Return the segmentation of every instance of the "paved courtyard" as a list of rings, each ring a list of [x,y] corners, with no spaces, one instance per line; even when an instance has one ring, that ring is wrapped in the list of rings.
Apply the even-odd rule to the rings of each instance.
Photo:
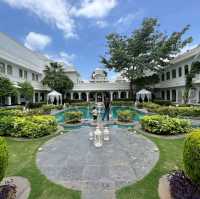
[[[159,157],[159,151],[153,142],[138,134],[129,133],[127,129],[115,128],[110,128],[111,134],[111,141],[105,142],[102,148],[95,148],[92,142],[88,140],[88,135],[91,130],[93,131],[96,129],[89,127],[84,127],[54,138],[42,146],[43,150],[37,153],[37,164],[43,174],[47,176],[47,178],[56,183],[64,185],[66,187],[82,191],[82,199],[114,199],[116,190],[124,186],[134,183],[148,174],[155,165]]]

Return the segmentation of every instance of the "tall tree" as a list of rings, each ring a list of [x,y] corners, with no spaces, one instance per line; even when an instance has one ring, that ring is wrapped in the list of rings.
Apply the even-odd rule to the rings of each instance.
[[[145,18],[141,26],[133,32],[130,37],[124,36],[114,33],[107,36],[107,43],[108,51],[105,56],[101,58],[101,62],[109,69],[114,69],[115,72],[120,72],[125,77],[130,80],[130,87],[132,92],[133,90],[134,81],[145,76],[148,71],[158,72],[168,65],[170,61],[184,46],[192,41],[191,37],[182,40],[182,37],[189,28],[189,24],[179,32],[174,32],[169,36],[159,31],[158,26],[159,28],[158,20],[154,18]]]
[[[5,97],[13,94],[14,92],[15,94],[15,87],[14,89],[13,85],[9,79],[5,77],[1,76],[0,77],[0,97]]]
[[[64,72],[64,69],[62,65],[56,62],[51,62],[49,66],[46,66],[44,72],[45,76],[43,80],[42,81],[44,85],[48,85],[51,89],[55,90],[63,94],[67,91],[73,88],[73,83]]]
[[[32,101],[33,100],[34,90],[33,86],[28,82],[26,81],[18,84],[19,86],[19,90],[20,94],[22,94],[24,96],[26,105],[27,107],[28,102]]]
[[[186,81],[184,93],[183,99],[184,97],[184,103],[187,104],[190,96],[190,91],[193,87],[193,78],[194,78],[196,74],[200,74],[200,63],[199,61],[195,61],[197,62],[194,62],[191,64],[191,68],[187,75],[186,76]]]

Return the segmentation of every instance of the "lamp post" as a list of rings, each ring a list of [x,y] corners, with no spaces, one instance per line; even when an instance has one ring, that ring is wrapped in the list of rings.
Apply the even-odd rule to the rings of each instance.
[[[100,148],[98,147],[102,147],[103,143],[102,138],[102,133],[99,127],[97,127],[94,133],[94,143],[95,147]]]
[[[105,127],[104,132],[104,141],[109,141],[110,139],[110,133],[108,127]]]

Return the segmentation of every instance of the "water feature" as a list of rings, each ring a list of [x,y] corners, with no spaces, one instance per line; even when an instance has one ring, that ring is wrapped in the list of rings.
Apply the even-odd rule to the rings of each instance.
[[[91,126],[91,124],[90,120],[92,120],[92,107],[86,106],[88,107],[72,107],[65,110],[65,112],[68,111],[81,111],[83,114],[83,118],[85,121],[85,122],[80,124],[74,125],[64,125],[64,111],[61,112],[56,114],[56,119],[58,123],[62,124],[65,130],[70,130],[80,128],[83,126],[88,127],[86,126]],[[111,120],[116,121],[117,119],[117,112],[121,110],[133,109],[133,108],[126,106],[128,107],[122,106],[112,106],[111,109],[110,113],[112,118],[111,119]],[[105,126],[115,128],[130,128],[134,125],[125,125],[115,124],[113,122],[105,124]],[[103,107],[99,104],[97,107],[99,114],[98,120],[97,122],[101,124],[101,119],[103,115]],[[139,121],[142,117],[143,119],[144,114],[140,112],[136,111],[136,113],[133,118],[133,121]]]

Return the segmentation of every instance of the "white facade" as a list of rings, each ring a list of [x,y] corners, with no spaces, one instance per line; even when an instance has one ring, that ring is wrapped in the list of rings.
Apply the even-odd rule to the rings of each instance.
[[[42,85],[41,81],[44,76],[43,72],[45,65],[46,65],[53,61],[40,54],[32,51],[20,44],[3,33],[0,33],[0,75],[8,77],[16,87],[18,83],[26,81],[30,82],[34,88],[35,93],[33,98],[33,102],[40,102],[46,101],[46,97],[50,89]],[[65,69],[65,74],[74,82],[74,89],[64,94],[64,99],[92,101],[103,101],[107,96],[111,99],[129,98],[130,83],[119,75],[115,81],[110,81],[107,77],[106,71],[98,67],[92,74],[90,81],[82,81],[79,72],[72,66],[67,66]],[[163,72],[159,74],[160,78],[160,82],[154,86],[157,88],[156,96],[161,99],[173,101],[177,103],[183,103],[183,95],[185,84],[185,75],[190,69],[192,62],[196,61],[200,61],[200,47],[195,48],[175,58],[171,63]],[[193,79],[194,87],[191,91],[190,96],[189,103],[200,103],[200,75],[198,75]],[[5,98],[3,103],[8,105],[15,104],[19,104],[24,101],[23,95],[13,98],[9,97]]]
[[[160,80],[160,82],[154,86],[158,89],[158,91],[157,96],[161,99],[165,100],[169,100],[178,103],[183,103],[184,90],[185,86],[186,74],[187,74],[189,70],[190,72],[191,64],[196,61],[200,61],[200,46],[197,47],[175,58],[171,63],[163,72],[159,74]],[[200,103],[200,74],[197,74],[193,80],[193,85],[194,85],[190,92],[190,94],[189,103],[193,103],[195,104]]]
[[[13,84],[17,86],[21,82],[27,81],[30,82],[34,89],[34,93],[33,102],[42,102],[46,100],[47,93],[51,90],[47,87],[40,83],[44,76],[43,71],[46,65],[53,61],[38,53],[32,51],[28,49],[3,33],[0,32],[0,74],[10,79]],[[65,69],[65,74],[73,81],[74,85],[73,90],[65,94],[64,99],[69,98],[67,99],[92,100],[103,100],[105,96],[109,96],[111,98],[123,98],[128,97],[129,83],[122,80],[120,84],[118,81],[114,82],[109,82],[103,70],[101,69],[96,69],[94,73],[94,78],[90,80],[90,82],[86,83],[81,80],[79,72],[72,66],[66,66]],[[13,97],[10,96],[5,99],[1,99],[0,103],[9,105],[14,104],[21,104],[24,100],[23,95],[19,95],[21,96]]]

